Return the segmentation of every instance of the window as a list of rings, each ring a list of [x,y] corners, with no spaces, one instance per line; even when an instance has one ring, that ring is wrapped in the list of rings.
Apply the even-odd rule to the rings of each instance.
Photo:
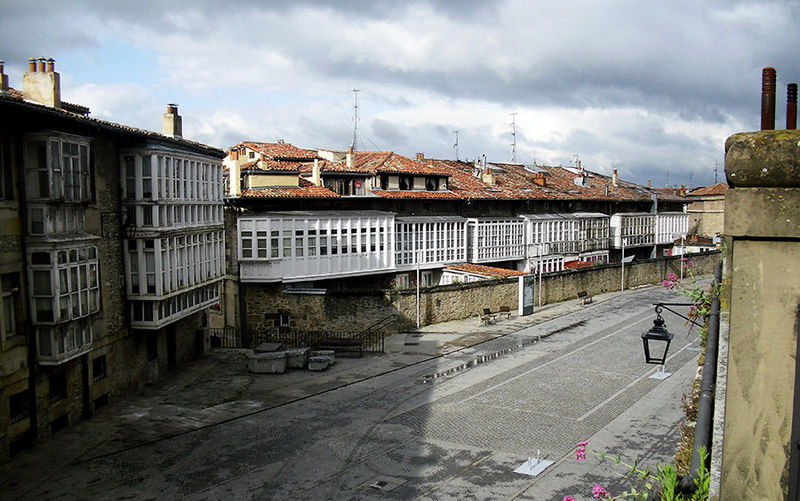
[[[19,292],[19,279],[18,274],[14,273],[0,275],[0,297],[2,301],[0,305],[0,334],[2,334],[2,339],[6,339],[16,334],[16,305],[18,300],[16,297]]]
[[[435,177],[427,177],[426,182],[426,188],[424,188],[428,191],[437,191],[439,187],[439,179]]]
[[[10,418],[10,423],[15,423],[21,421],[29,416],[29,393],[28,389],[10,396],[9,400]]]
[[[94,358],[92,362],[92,367],[93,381],[96,382],[103,379],[107,377],[107,372],[106,359],[105,355],[101,355],[101,356]]]
[[[87,140],[73,136],[57,135],[47,138],[34,136],[25,143],[26,196],[30,199],[64,200],[71,202],[92,200],[89,166],[90,151]]]
[[[409,175],[399,175],[399,190],[414,190],[414,177]]]
[[[49,398],[51,404],[67,397],[67,382],[66,373],[62,371],[56,374],[50,375],[49,380]]]
[[[278,318],[279,327],[289,327],[290,325],[290,312],[280,311],[279,314],[279,320]]]
[[[76,319],[98,312],[100,308],[99,279],[96,247],[85,247],[83,248],[45,252],[32,252],[30,256],[32,295],[34,310],[34,323],[39,324]],[[57,310],[53,307],[57,298],[58,304]]]
[[[429,271],[423,271],[425,272],[421,272],[421,286],[424,287],[429,287],[434,285],[433,280],[433,272]]]

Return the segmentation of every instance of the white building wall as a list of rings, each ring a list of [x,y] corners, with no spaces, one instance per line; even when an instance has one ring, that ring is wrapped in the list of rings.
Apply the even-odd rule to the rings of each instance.
[[[622,239],[626,238],[625,247],[635,247],[652,246],[655,242],[656,220],[656,215],[648,213],[618,213],[611,216],[610,222],[612,237],[612,247],[617,248],[622,248]]]
[[[525,229],[523,220],[519,218],[474,218],[468,220],[467,232],[468,246],[467,261],[473,263],[479,263],[508,260],[524,259],[525,255]]]
[[[674,235],[687,235],[689,228],[689,215],[684,213],[676,212],[671,213],[658,213],[656,219],[656,235],[655,239],[657,244],[668,244],[673,242],[677,237]]]
[[[421,267],[442,267],[447,264],[462,263],[466,261],[466,219],[458,217],[398,217],[395,221],[395,263],[398,271],[415,268],[418,262]]]

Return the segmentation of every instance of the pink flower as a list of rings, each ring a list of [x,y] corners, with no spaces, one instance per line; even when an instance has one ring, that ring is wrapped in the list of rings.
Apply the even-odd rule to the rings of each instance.
[[[597,499],[610,497],[609,493],[601,486],[599,484],[595,484],[593,487],[592,492],[593,497]]]
[[[698,309],[697,308],[695,305],[691,305],[689,308],[690,311],[694,311]]]
[[[693,267],[694,265],[693,261],[689,261],[688,263],[688,267]]]
[[[575,457],[578,461],[587,459],[586,458],[586,446],[588,443],[588,441],[584,441],[577,444],[577,448],[575,452]]]
[[[678,278],[674,273],[670,273],[668,276],[668,279],[673,282],[674,282],[679,279]]]
[[[688,258],[684,257],[683,258],[682,256],[681,261],[684,262],[688,261]]]
[[[575,501],[577,500],[573,497],[569,495],[566,495],[563,499],[563,501]]]

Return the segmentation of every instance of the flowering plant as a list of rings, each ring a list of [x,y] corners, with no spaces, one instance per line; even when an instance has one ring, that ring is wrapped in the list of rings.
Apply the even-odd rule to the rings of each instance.
[[[680,480],[674,465],[657,466],[655,474],[650,470],[639,468],[638,460],[631,464],[624,462],[619,455],[611,457],[604,452],[587,451],[603,460],[612,460],[615,465],[620,464],[626,467],[629,471],[623,476],[635,478],[639,484],[639,490],[634,486],[630,490],[613,497],[606,489],[599,484],[594,484],[592,490],[592,498],[597,499],[612,500],[631,499],[645,501],[651,491],[656,491],[661,501],[700,501],[708,498],[709,473],[705,466],[707,455],[705,448],[701,448],[700,452],[701,460],[701,466],[698,478],[694,480],[695,488],[693,493],[687,494],[680,492]],[[586,459],[588,441],[578,442],[575,452],[575,460],[582,461]],[[562,501],[578,501],[573,497],[567,494]]]

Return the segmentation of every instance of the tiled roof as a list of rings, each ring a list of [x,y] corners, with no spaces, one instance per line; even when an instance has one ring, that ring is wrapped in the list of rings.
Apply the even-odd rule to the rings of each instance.
[[[458,194],[448,191],[396,190],[367,190],[381,198],[404,199],[458,199],[462,198]]]
[[[448,176],[447,172],[437,168],[428,160],[417,161],[391,152],[364,151],[354,153],[353,162],[354,167],[368,171],[378,173],[403,173],[421,175],[433,175]]]
[[[264,142],[244,141],[229,149],[229,151],[240,147],[246,147],[260,154],[264,155],[270,159],[314,159],[317,155],[316,151],[297,147],[289,143],[284,142],[268,143]]]
[[[316,186],[306,180],[301,178],[298,187],[269,187],[244,190],[241,195],[242,198],[338,198],[339,196],[335,192],[323,187]]]
[[[73,122],[101,129],[115,133],[138,137],[145,140],[150,140],[168,144],[178,148],[222,159],[226,154],[220,149],[197,142],[178,137],[171,137],[158,133],[111,122],[90,117],[80,113],[52,107],[23,100],[21,92],[14,89],[9,89],[9,93],[5,95],[0,94],[0,104],[6,104],[23,109],[47,114],[55,118],[67,119]],[[73,109],[83,108],[78,105],[71,105]]]
[[[267,160],[254,160],[249,161],[242,165],[242,171],[265,171],[296,172],[300,172],[302,162],[283,160],[275,160],[271,159]]]
[[[445,269],[481,275],[489,277],[498,276],[505,278],[513,276],[518,276],[525,275],[525,272],[502,268],[466,263],[462,264],[455,264],[446,266]]]
[[[564,267],[570,269],[582,269],[592,267],[594,263],[577,260],[572,261],[564,262]]]
[[[728,189],[728,185],[725,183],[717,183],[710,186],[696,188],[686,195],[690,197],[699,196],[707,196],[724,195],[725,191]]]

